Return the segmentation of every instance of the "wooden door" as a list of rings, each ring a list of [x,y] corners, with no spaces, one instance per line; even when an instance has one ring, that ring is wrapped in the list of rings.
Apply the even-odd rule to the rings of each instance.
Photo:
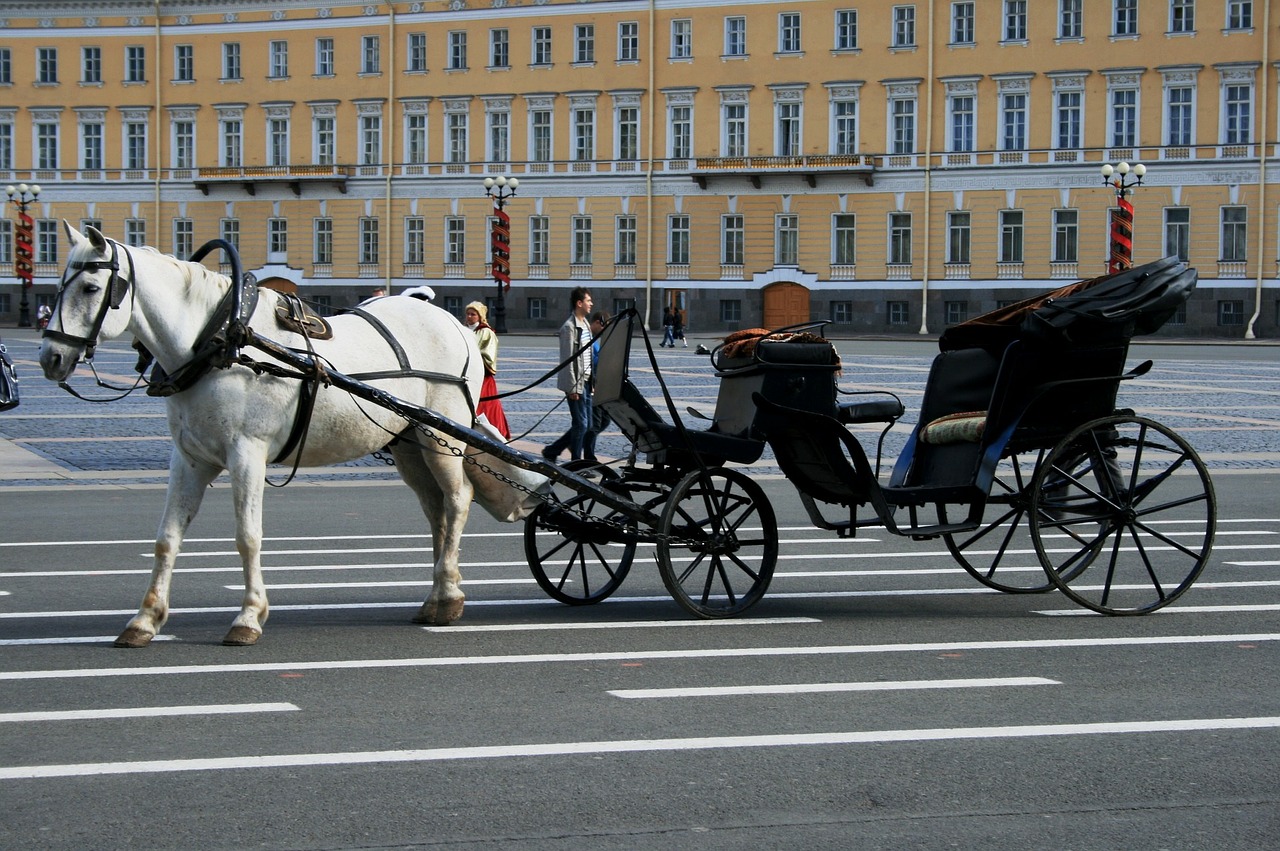
[[[773,329],[810,321],[810,294],[807,288],[795,283],[783,282],[768,286],[763,291],[763,327]]]

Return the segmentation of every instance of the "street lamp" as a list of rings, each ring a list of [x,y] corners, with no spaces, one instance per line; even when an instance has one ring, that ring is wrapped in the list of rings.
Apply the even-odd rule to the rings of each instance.
[[[15,232],[15,245],[16,249],[15,270],[21,286],[18,327],[31,327],[31,319],[29,309],[29,291],[33,285],[34,270],[33,261],[33,229],[34,221],[27,213],[28,205],[34,203],[40,194],[41,186],[22,183],[17,186],[8,185],[5,190],[9,200],[18,208],[18,222]]]
[[[1110,249],[1107,267],[1108,274],[1132,268],[1133,205],[1128,199],[1134,194],[1134,187],[1141,185],[1146,171],[1145,165],[1139,163],[1132,166],[1127,162],[1121,162],[1113,167],[1110,163],[1102,165],[1101,170],[1104,185],[1112,186],[1116,189],[1117,207],[1112,210],[1110,225]]]
[[[504,212],[505,203],[515,195],[519,184],[518,179],[500,175],[496,177],[486,177],[483,182],[485,193],[494,203],[494,219],[491,237],[491,274],[497,286],[497,297],[494,308],[493,325],[495,331],[501,335],[507,332],[505,317],[505,294],[510,287],[510,216]]]

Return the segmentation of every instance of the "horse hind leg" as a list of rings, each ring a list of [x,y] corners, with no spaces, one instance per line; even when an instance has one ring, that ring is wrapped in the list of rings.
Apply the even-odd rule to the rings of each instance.
[[[466,598],[460,587],[461,578],[458,563],[462,532],[470,509],[471,487],[463,473],[460,459],[402,442],[392,447],[398,470],[403,479],[415,493],[432,529],[434,567],[431,591],[412,621],[435,625],[447,625],[461,618]],[[456,468],[456,475],[448,474],[449,468]]]
[[[172,572],[187,529],[199,510],[205,490],[221,470],[215,467],[186,459],[175,448],[172,454],[166,501],[154,548],[154,565],[150,584],[138,612],[114,642],[117,648],[138,648],[147,646],[158,633],[168,617]]]
[[[261,564],[262,520],[264,487],[266,472],[266,446],[255,443],[250,445],[237,447],[229,466],[236,517],[236,546],[241,558],[244,580],[244,591],[241,610],[221,643],[230,646],[249,646],[255,644],[261,636],[269,613],[269,608]]]

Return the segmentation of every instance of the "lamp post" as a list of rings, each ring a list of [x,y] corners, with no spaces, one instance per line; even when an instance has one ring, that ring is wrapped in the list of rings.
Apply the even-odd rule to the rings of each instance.
[[[505,312],[505,294],[510,287],[510,216],[504,212],[505,203],[515,195],[519,184],[518,179],[501,176],[484,178],[483,184],[486,196],[492,200],[494,205],[494,221],[491,236],[491,274],[497,286],[497,296],[494,308],[493,325],[495,331],[501,335],[507,332]]]
[[[1115,166],[1106,163],[1100,168],[1104,185],[1113,186],[1116,192],[1117,206],[1111,213],[1110,228],[1110,247],[1107,268],[1109,274],[1132,268],[1133,205],[1128,199],[1134,194],[1134,187],[1141,185],[1146,171],[1145,165],[1139,163],[1132,166],[1127,162],[1121,162]]]
[[[18,222],[15,232],[15,270],[21,284],[18,327],[31,327],[31,320],[29,308],[29,292],[33,284],[34,271],[33,260],[33,227],[34,221],[27,213],[28,205],[34,203],[40,194],[41,186],[22,183],[17,186],[8,185],[5,190],[9,200],[15,205],[18,211]]]

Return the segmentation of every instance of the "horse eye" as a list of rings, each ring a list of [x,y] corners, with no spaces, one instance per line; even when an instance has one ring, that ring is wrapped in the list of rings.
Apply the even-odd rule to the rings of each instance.
[[[94,283],[88,283],[84,286],[83,291],[87,294],[94,294],[101,291],[101,287]]]

